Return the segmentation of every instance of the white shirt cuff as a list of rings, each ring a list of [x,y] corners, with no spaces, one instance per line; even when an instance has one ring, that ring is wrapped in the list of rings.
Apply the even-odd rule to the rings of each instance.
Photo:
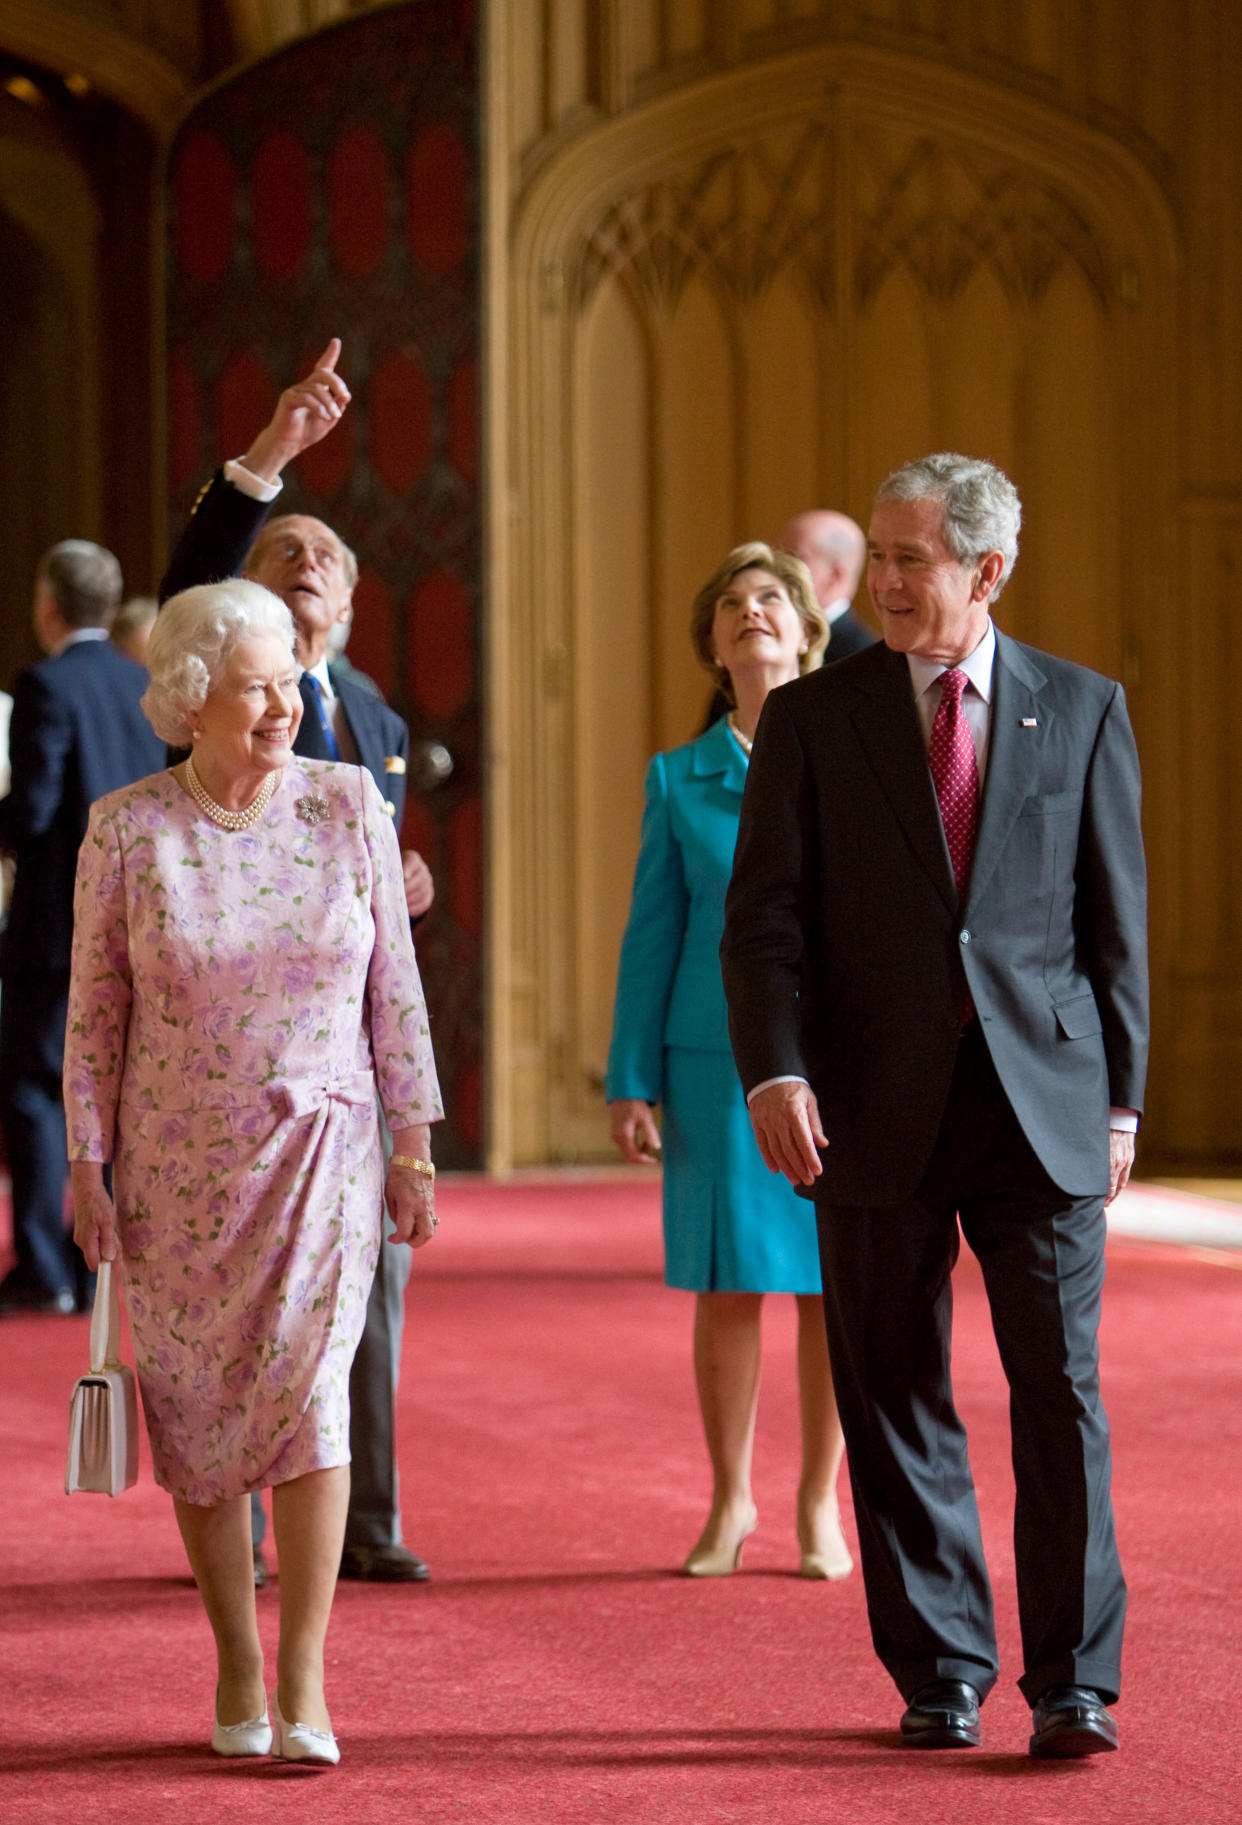
[[[1110,1131],[1117,1132],[1137,1133],[1139,1125],[1139,1115],[1135,1110],[1125,1108],[1114,1107],[1110,1109]]]
[[[765,1080],[755,1086],[748,1093],[746,1099],[748,1108],[756,1096],[766,1089],[776,1084],[788,1082],[795,1082],[808,1083],[807,1079],[797,1074],[786,1074]]]
[[[260,478],[247,469],[240,460],[232,459],[223,463],[223,472],[226,479],[242,493],[255,500],[264,503],[274,500],[284,486],[279,478],[273,482]]]

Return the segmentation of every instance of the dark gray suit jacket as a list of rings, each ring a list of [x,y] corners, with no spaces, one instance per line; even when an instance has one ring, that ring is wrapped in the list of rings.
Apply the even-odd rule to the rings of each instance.
[[[841,1203],[886,1205],[910,1196],[926,1170],[949,1095],[967,984],[998,1074],[1027,1137],[1054,1182],[1075,1197],[1107,1190],[1109,1104],[1141,1109],[1148,1037],[1144,870],[1138,759],[1119,684],[1014,641],[998,631],[988,763],[974,863],[965,905],[959,905],[905,658],[881,644],[775,691],[764,706],[750,766],[721,951],[734,1052],[745,1089],[785,1073],[809,1078],[830,1143],[814,1196]]]

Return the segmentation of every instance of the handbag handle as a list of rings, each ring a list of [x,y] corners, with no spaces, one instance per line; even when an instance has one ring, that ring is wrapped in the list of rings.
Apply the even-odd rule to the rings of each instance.
[[[120,1318],[118,1292],[112,1278],[112,1263],[101,1260],[98,1270],[90,1333],[90,1368],[92,1374],[102,1374],[106,1368],[119,1366]]]

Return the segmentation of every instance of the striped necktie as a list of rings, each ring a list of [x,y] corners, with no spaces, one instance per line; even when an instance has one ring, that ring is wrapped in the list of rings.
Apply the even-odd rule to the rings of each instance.
[[[330,714],[320,682],[311,672],[304,672],[302,681],[314,707],[328,758],[339,762],[340,752],[333,728]]]

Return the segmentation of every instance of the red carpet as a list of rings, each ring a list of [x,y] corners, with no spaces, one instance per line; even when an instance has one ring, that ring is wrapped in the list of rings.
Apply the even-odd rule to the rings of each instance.
[[[19,1319],[0,1325],[2,1387],[0,1820],[26,1822],[307,1821],[623,1825],[711,1821],[1046,1825],[1221,1825],[1242,1815],[1239,1763],[1239,1317],[1242,1256],[1115,1241],[1110,1247],[1104,1366],[1115,1440],[1118,1525],[1132,1594],[1120,1755],[1080,1764],[1033,1765],[1024,1754],[1028,1715],[1018,1695],[1005,1401],[976,1271],[968,1260],[959,1273],[956,1363],[960,1401],[968,1420],[1002,1627],[1003,1680],[985,1709],[982,1751],[920,1756],[897,1748],[898,1697],[871,1657],[858,1575],[841,1585],[808,1585],[792,1577],[796,1418],[792,1395],[792,1301],[771,1301],[757,1471],[761,1524],[740,1577],[702,1584],[669,1575],[698,1532],[707,1491],[687,1354],[692,1300],[660,1286],[657,1192],[633,1182],[444,1187],[440,1239],[417,1260],[405,1354],[402,1417],[406,1534],[434,1565],[428,1588],[341,1587],[331,1637],[331,1700],[345,1760],[332,1772],[216,1760],[207,1751],[212,1681],[210,1644],[165,1498],[148,1477],[118,1502],[61,1494],[66,1396],[86,1350],[85,1320]],[[265,1638],[274,1649],[276,1592],[260,1596]]]

